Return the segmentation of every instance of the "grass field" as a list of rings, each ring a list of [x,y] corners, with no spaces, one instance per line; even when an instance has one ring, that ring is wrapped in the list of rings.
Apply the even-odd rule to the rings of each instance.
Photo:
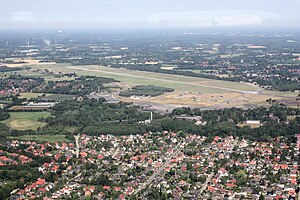
[[[43,95],[43,93],[21,93],[20,96],[20,98],[24,98],[28,99],[35,98],[39,96]],[[46,94],[46,96],[49,96],[53,94],[51,94]]]
[[[67,136],[63,135],[22,135],[24,136],[13,137],[9,137],[10,139],[14,139],[30,141],[34,141],[43,143],[44,142],[48,142],[52,143],[57,142],[69,142],[70,140],[65,137]]]
[[[57,94],[53,94],[49,95],[46,95],[46,97],[41,98],[42,100],[47,101],[62,101],[71,100],[75,98],[77,96],[73,95]]]
[[[251,128],[251,129],[258,128],[262,125],[255,125],[241,124],[237,124],[238,127],[242,128],[243,127],[247,127],[247,126]]]
[[[75,98],[75,95],[56,94],[49,94],[47,92],[45,97],[42,97],[42,100],[49,101],[60,101],[71,100]],[[24,98],[28,99],[35,98],[44,94],[45,93],[21,93],[20,96],[20,98]]]
[[[47,123],[39,122],[38,123],[38,119],[42,117],[46,118],[46,117],[50,116],[50,113],[48,112],[10,112],[11,117],[8,119],[2,122],[13,129],[20,130],[25,130],[30,129],[35,130],[39,127],[41,127],[45,125]]]

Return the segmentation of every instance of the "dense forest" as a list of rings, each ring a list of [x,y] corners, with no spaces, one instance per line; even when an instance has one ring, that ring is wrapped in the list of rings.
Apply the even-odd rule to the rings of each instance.
[[[127,91],[120,92],[120,96],[130,97],[131,96],[151,96],[153,97],[161,95],[167,92],[173,92],[174,90],[175,89],[163,87],[150,85],[139,85],[137,86],[136,86]]]

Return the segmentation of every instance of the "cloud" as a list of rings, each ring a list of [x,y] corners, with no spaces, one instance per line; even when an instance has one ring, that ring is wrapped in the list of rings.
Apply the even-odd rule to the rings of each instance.
[[[233,10],[227,11],[213,10],[211,11],[187,12],[173,12],[155,13],[151,14],[148,18],[148,22],[153,25],[176,26],[219,26],[254,25],[259,25],[263,24],[267,20],[278,20],[283,17],[276,13],[255,11],[249,11]]]
[[[216,24],[217,25],[225,26],[242,25],[255,25],[262,24],[263,22],[262,16],[258,15],[228,15],[226,16],[216,17],[214,20],[214,21]]]
[[[11,18],[11,21],[14,22],[28,22],[33,21],[34,17],[33,18],[33,13],[28,11],[21,11],[17,12],[13,12],[13,14]]]

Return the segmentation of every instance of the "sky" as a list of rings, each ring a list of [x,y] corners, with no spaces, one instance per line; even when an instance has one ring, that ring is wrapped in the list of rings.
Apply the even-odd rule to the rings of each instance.
[[[111,27],[115,28],[124,27],[136,28],[167,27],[225,27],[236,26],[247,27],[251,26],[276,27],[300,27],[300,0],[0,0],[0,29],[27,28],[55,28],[59,29],[68,28],[107,28]]]

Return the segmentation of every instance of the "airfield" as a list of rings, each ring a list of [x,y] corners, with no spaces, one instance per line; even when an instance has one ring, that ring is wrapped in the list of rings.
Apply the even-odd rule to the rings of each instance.
[[[270,98],[277,101],[293,107],[299,106],[299,102],[296,100],[297,96],[297,92],[284,92],[265,90],[255,85],[249,83],[235,82],[217,80],[201,78],[176,75],[130,70],[123,68],[115,68],[102,66],[92,65],[74,66],[70,64],[50,63],[43,63],[41,64],[35,60],[24,60],[29,63],[22,66],[31,66],[34,69],[47,69],[55,73],[61,72],[66,73],[75,72],[80,75],[90,75],[114,78],[121,82],[114,84],[116,85],[124,90],[137,85],[151,85],[162,86],[172,88],[176,91],[155,97],[146,98],[129,98],[121,97],[118,95],[118,91],[114,91],[111,95],[113,99],[134,103],[141,106],[150,107],[160,111],[169,111],[177,107],[189,106],[190,107],[199,107],[205,109],[211,109],[237,107],[244,108],[251,108],[264,105],[266,106],[270,105],[265,101]],[[38,76],[43,76],[43,75],[26,71],[21,71],[17,73],[25,75]],[[51,80],[51,77],[47,76],[43,78]]]

